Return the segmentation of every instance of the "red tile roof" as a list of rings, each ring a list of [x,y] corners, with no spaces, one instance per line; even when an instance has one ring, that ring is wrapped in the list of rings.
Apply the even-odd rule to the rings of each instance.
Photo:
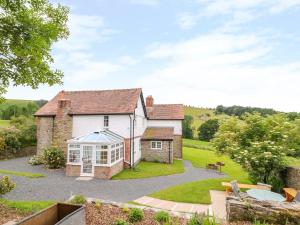
[[[148,127],[145,131],[142,137],[142,140],[173,140],[174,132],[174,128],[172,127]]]
[[[147,114],[149,119],[158,120],[183,120],[184,118],[184,108],[182,104],[154,104],[153,107],[147,107]]]
[[[52,116],[56,115],[58,103],[58,99],[65,99],[71,101],[71,107],[70,114],[78,115],[105,114],[126,114],[133,113],[136,107],[138,100],[141,95],[142,91],[139,87],[136,89],[127,89],[111,90],[89,91],[62,91],[59,93],[51,100],[36,112],[34,116]]]

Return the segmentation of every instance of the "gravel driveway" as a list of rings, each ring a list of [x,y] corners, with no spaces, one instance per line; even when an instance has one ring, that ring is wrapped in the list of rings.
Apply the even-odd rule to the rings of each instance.
[[[136,199],[143,196],[148,195],[154,192],[165,188],[183,183],[211,178],[216,178],[224,176],[218,172],[210,170],[202,169],[193,167],[189,161],[184,161],[185,169],[184,173],[172,175],[148,178],[141,179],[119,180],[107,180],[93,179],[89,181],[80,181],[76,180],[76,177],[66,177],[64,170],[48,170],[41,166],[32,166],[27,164],[28,158],[19,158],[5,161],[0,161],[0,169],[38,173],[46,174],[46,177],[42,178],[36,178],[32,179],[24,177],[9,175],[16,184],[16,188],[11,192],[5,195],[4,198],[15,200],[51,200],[62,201],[67,199],[74,194],[83,194],[84,196],[120,202],[125,202]]]

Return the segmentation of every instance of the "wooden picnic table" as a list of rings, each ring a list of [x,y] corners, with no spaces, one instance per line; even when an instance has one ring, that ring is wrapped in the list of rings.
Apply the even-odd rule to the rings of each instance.
[[[284,192],[285,192],[286,200],[290,202],[293,201],[293,200],[295,197],[297,193],[297,190],[293,188],[283,188]]]
[[[261,185],[245,184],[239,184],[238,182],[238,186],[239,188],[250,189],[256,189],[267,190],[271,190],[271,187],[269,186]],[[222,187],[223,185],[226,189],[227,194],[228,193],[233,191],[232,190],[231,183],[227,182],[222,182]]]

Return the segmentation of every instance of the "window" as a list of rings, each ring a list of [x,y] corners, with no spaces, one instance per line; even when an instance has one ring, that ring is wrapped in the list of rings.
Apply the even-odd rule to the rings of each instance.
[[[111,152],[111,163],[114,163],[116,160],[116,156],[115,152],[117,151],[113,150]]]
[[[105,128],[109,127],[109,116],[104,116],[104,126]]]
[[[124,158],[123,157],[124,148],[122,146],[120,149],[120,158]]]
[[[120,149],[118,147],[116,150],[116,160],[119,160],[120,158]]]
[[[70,144],[69,147],[69,162],[72,163],[79,163],[80,161],[80,145],[78,144]]]
[[[162,142],[160,141],[151,141],[151,149],[162,149]]]
[[[96,151],[96,164],[107,164],[108,162],[108,152],[106,151]]]
[[[107,145],[103,145],[102,144],[101,149],[108,149],[108,146]]]

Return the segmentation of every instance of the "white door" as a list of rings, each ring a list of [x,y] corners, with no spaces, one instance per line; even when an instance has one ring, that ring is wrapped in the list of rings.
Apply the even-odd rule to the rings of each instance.
[[[82,163],[81,170],[81,175],[84,176],[93,176],[93,146],[91,145],[83,145]]]

